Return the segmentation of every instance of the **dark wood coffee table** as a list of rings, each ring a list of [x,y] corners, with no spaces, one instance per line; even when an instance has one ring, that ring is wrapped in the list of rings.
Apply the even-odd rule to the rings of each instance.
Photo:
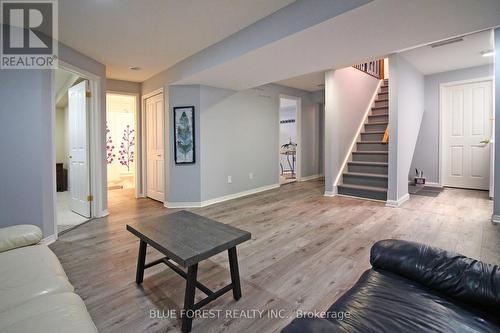
[[[241,290],[236,249],[237,245],[250,239],[252,235],[248,232],[184,210],[175,213],[129,224],[125,227],[129,231],[140,239],[136,278],[136,284],[142,284],[145,269],[161,263],[165,264],[181,276],[186,279],[186,284],[182,322],[182,332],[190,332],[192,325],[192,315],[185,314],[198,309],[231,290],[233,291],[233,296],[235,300],[241,299]],[[216,291],[212,291],[197,280],[198,263],[228,249],[231,280],[230,284]],[[148,244],[166,256],[166,257],[145,264],[146,250]],[[195,304],[195,287],[208,296]],[[179,266],[187,268],[187,272],[183,271]]]

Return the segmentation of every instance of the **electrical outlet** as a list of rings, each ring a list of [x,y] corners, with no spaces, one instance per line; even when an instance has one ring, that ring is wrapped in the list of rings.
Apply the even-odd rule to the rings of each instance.
[[[249,174],[249,179],[253,179],[254,177],[254,175],[251,171]]]
[[[227,176],[227,183],[230,184],[232,183],[232,176]]]

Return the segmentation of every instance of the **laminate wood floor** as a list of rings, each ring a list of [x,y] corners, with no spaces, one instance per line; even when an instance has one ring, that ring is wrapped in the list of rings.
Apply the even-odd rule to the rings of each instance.
[[[412,196],[401,208],[388,208],[382,203],[343,197],[323,197],[323,180],[288,184],[281,188],[191,211],[252,232],[252,239],[238,247],[238,251],[243,297],[236,303],[229,292],[202,309],[222,311],[219,318],[194,319],[192,332],[277,332],[291,321],[296,310],[326,310],[337,298],[354,284],[363,271],[369,268],[369,249],[376,240],[395,238],[418,241],[458,252],[491,263],[500,264],[500,226],[491,224],[492,203],[487,196],[487,192],[455,189],[446,189],[437,197]],[[180,320],[167,318],[170,310],[180,311],[183,301],[185,281],[166,267],[159,265],[146,270],[143,285],[137,286],[134,281],[138,248],[138,239],[125,230],[125,224],[132,221],[173,212],[151,199],[134,199],[130,189],[109,192],[109,217],[91,221],[62,235],[51,247],[59,258],[77,292],[83,298],[99,332],[177,332],[180,327]],[[230,283],[227,253],[222,253],[200,264],[198,272],[200,280],[213,290]],[[147,261],[161,256],[149,247]],[[261,318],[244,318],[253,316],[253,310],[265,310]],[[160,313],[164,318],[151,318],[151,310],[156,317]],[[197,298],[201,299],[204,295],[197,291]],[[283,318],[271,318],[274,313]]]

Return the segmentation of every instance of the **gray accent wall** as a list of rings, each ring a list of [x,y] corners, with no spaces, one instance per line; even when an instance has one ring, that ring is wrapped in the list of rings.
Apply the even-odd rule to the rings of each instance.
[[[389,71],[390,75],[389,88],[389,152],[388,183],[388,200],[391,204],[395,204],[408,195],[408,176],[424,112],[424,76],[400,54],[394,54],[389,57]]]
[[[170,157],[168,161],[169,165],[167,179],[167,188],[168,188],[166,201],[180,203],[193,202],[197,202],[201,201],[201,160],[200,155],[201,149],[200,130],[201,126],[200,121],[200,85],[186,85],[184,86],[170,86],[168,92],[168,108],[169,125],[166,129],[167,134],[170,138],[169,142],[170,146],[169,153]],[[176,165],[174,159],[174,118],[173,107],[194,106],[195,110],[195,164]]]
[[[1,158],[0,169],[2,176],[0,188],[0,227],[22,224],[34,224],[42,229],[44,236],[48,236],[54,233],[53,221],[54,217],[54,193],[51,156],[54,149],[51,144],[51,72],[47,70],[0,70],[0,132],[2,136],[0,143],[0,154]]]
[[[495,90],[494,94],[496,103],[495,104],[495,134],[494,161],[494,198],[493,219],[496,223],[500,223],[500,195],[497,194],[500,193],[500,143],[498,142],[500,137],[500,28],[496,28],[494,32],[495,44],[495,63],[494,74]]]
[[[169,183],[167,201],[171,203],[197,203],[259,188],[279,184],[279,97],[281,93],[302,98],[301,129],[302,142],[301,175],[305,177],[320,174],[322,156],[321,143],[321,124],[320,105],[312,100],[312,93],[274,84],[264,86],[242,91],[236,91],[206,86],[193,85],[187,86],[170,86],[169,99],[171,126],[170,137],[171,145]],[[173,107],[195,105],[196,133],[196,163],[192,165],[175,165],[173,161]],[[232,183],[226,182],[229,175],[232,179]],[[248,176],[253,172],[253,180]]]
[[[422,170],[427,178],[427,182],[434,183],[440,183],[439,170],[440,154],[439,150],[440,130],[440,85],[445,83],[493,76],[493,65],[480,66],[451,71],[433,74],[425,76],[425,112],[423,116],[419,134],[409,174],[409,179],[412,180],[414,176],[414,172],[415,168]]]

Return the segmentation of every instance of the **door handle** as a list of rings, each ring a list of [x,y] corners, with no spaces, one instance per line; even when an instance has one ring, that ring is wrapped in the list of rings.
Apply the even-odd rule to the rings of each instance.
[[[485,139],[479,142],[482,144],[486,144],[485,145],[490,143],[490,139]]]
[[[69,159],[72,159],[72,157],[73,156],[69,155]]]
[[[157,157],[161,157],[162,155],[161,154],[157,154]]]

